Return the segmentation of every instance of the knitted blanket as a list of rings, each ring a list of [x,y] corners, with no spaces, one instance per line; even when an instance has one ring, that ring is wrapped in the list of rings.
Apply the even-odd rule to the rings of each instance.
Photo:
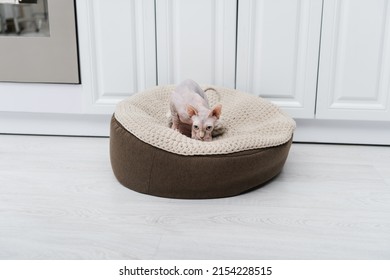
[[[284,144],[291,139],[295,126],[294,120],[282,112],[279,107],[262,98],[235,90],[212,86],[204,86],[203,89],[214,88],[205,92],[211,106],[221,102],[222,106],[221,120],[226,129],[221,136],[216,137],[210,142],[204,142],[190,138],[168,127],[169,97],[175,86],[158,86],[151,89],[133,95],[119,103],[116,108],[114,116],[123,127],[143,142],[172,153],[183,155],[205,155],[228,154],[247,150],[272,147]]]

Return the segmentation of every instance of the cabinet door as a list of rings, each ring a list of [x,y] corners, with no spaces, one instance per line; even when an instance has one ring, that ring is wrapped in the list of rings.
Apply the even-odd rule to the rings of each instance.
[[[325,0],[324,6],[318,91],[317,117],[323,119],[385,120],[390,120],[390,0]]]
[[[80,2],[78,8],[82,7],[82,12],[87,15],[89,28],[88,37],[81,38],[89,45],[88,59],[93,66],[87,77],[91,82],[91,95],[85,96],[85,108],[88,112],[97,113],[112,113],[117,103],[130,95],[156,85],[156,72],[155,11],[155,5],[153,0],[89,0]],[[86,21],[83,17],[78,20]]]
[[[322,0],[239,0],[238,15],[237,71],[237,89],[238,89],[264,97],[283,107],[291,116],[296,117],[310,118],[314,117],[319,47],[321,23]]]
[[[156,6],[157,48],[158,84],[176,84],[187,78],[191,78],[202,84],[214,84],[229,87],[234,87],[235,75],[236,17],[237,0],[157,0]]]

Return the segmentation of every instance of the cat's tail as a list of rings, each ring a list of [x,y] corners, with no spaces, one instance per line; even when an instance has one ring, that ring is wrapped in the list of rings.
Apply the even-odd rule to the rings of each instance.
[[[221,135],[225,133],[226,129],[225,125],[224,124],[223,120],[219,119],[218,119],[215,124],[214,128],[212,132],[212,136],[215,137],[221,136]],[[205,93],[210,90],[214,91],[217,94],[218,98],[217,102],[218,104],[221,100],[221,94],[213,87],[209,87],[205,89],[204,90]]]
[[[214,91],[217,95],[218,97],[217,103],[218,102],[220,102],[221,98],[221,94],[213,87],[209,87],[205,89],[204,90],[205,93],[210,90]]]

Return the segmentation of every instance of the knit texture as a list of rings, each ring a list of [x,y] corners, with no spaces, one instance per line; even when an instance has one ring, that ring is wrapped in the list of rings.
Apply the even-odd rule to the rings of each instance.
[[[175,86],[169,86],[160,86],[135,94],[119,103],[116,108],[114,116],[123,127],[139,139],[144,142],[166,151],[182,155],[205,155],[228,154],[247,150],[272,147],[284,144],[291,139],[295,126],[294,120],[282,112],[279,107],[262,98],[235,90],[212,86],[203,86],[204,89],[213,88],[206,91],[210,106],[220,103],[222,104],[222,114],[221,119],[226,131],[220,136],[216,137],[210,142],[204,142],[190,138],[168,127],[169,97]]]

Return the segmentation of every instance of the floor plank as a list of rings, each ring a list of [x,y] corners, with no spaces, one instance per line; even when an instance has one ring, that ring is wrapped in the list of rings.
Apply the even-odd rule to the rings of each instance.
[[[116,180],[111,170],[107,138],[57,137],[0,135],[0,259],[390,259],[390,147],[305,144],[293,144],[283,172],[266,186],[237,197],[208,200],[180,200],[159,198],[140,194],[122,187]]]

